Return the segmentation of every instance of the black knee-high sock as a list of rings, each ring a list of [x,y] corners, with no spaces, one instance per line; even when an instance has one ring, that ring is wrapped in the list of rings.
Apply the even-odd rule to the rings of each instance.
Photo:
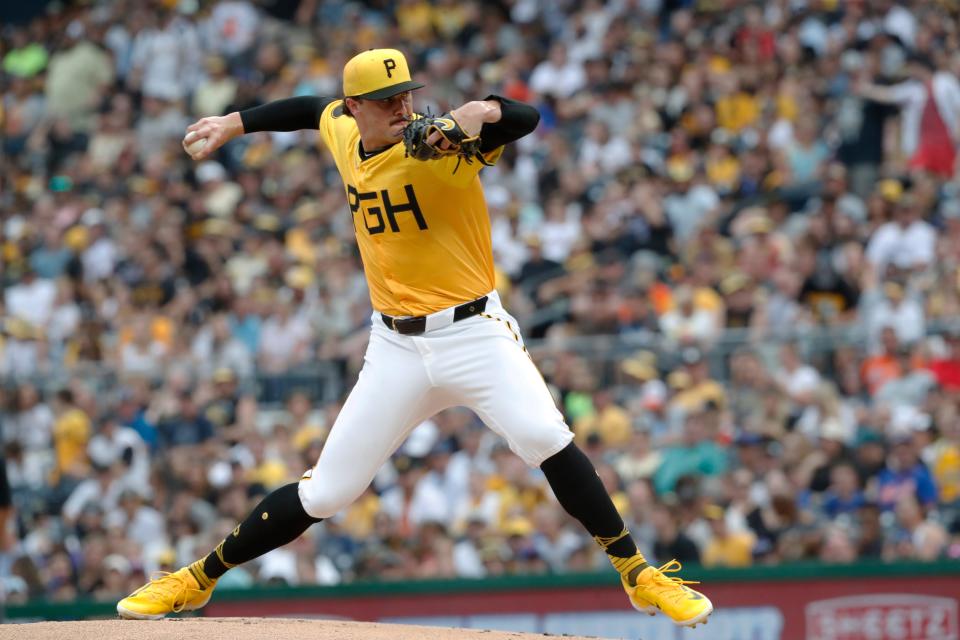
[[[615,568],[622,573],[633,575],[647,566],[634,541],[589,459],[572,441],[568,446],[542,463],[541,468],[558,500],[567,512],[581,523],[610,557]],[[618,562],[625,559],[631,562]]]
[[[306,513],[298,496],[298,483],[291,483],[277,489],[265,497],[239,526],[230,534],[202,561],[190,566],[193,570],[197,564],[205,576],[198,576],[198,582],[205,586],[202,577],[214,580],[223,575],[228,569],[253,559],[294,540],[313,524],[320,521]]]

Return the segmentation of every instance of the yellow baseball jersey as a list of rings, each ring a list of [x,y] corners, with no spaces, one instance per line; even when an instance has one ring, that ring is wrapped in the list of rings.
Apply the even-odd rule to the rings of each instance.
[[[488,213],[478,173],[483,164],[460,162],[458,169],[456,156],[426,162],[407,158],[402,142],[366,159],[361,159],[359,131],[353,118],[342,113],[342,100],[335,100],[323,110],[319,125],[320,135],[333,156],[343,181],[374,310],[396,316],[415,316],[424,315],[480,297],[494,289],[495,278]],[[484,155],[486,162],[495,163],[502,151],[501,147]]]

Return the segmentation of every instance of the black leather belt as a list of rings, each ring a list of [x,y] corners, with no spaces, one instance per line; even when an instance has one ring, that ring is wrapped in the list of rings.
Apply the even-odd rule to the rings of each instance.
[[[399,318],[380,313],[382,320],[388,327],[400,334],[407,335],[418,335],[425,332],[427,316],[422,316]],[[476,315],[484,311],[487,303],[487,295],[475,300],[458,306],[454,310],[453,323]]]

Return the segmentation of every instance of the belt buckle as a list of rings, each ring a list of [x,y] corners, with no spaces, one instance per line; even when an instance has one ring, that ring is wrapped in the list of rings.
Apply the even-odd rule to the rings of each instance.
[[[396,322],[397,318],[392,316],[390,317],[391,323],[391,329],[395,332],[399,333],[399,330],[397,329]]]

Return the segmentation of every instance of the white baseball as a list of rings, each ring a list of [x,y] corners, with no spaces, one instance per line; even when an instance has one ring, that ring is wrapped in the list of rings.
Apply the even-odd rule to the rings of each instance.
[[[197,132],[189,132],[186,136],[184,140],[187,152],[192,156],[195,156],[203,149],[207,142],[207,138],[197,138]]]

